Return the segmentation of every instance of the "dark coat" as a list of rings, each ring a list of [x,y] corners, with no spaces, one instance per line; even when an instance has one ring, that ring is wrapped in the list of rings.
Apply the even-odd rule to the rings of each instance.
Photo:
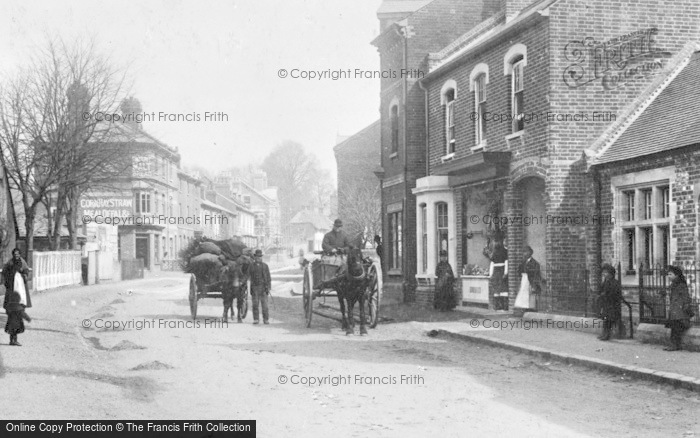
[[[251,284],[251,288],[254,288],[262,286],[267,293],[271,290],[271,278],[269,268],[267,264],[263,262],[254,262],[250,267],[248,273],[250,277]]]
[[[524,273],[527,274],[529,283],[530,283],[531,292],[537,294],[541,292],[541,274],[540,265],[534,258],[530,257],[530,259],[526,261],[521,262],[518,268],[518,274],[521,275]]]
[[[6,292],[4,297],[3,308],[7,309],[11,293],[14,289],[14,281],[15,273],[19,272],[22,276],[25,286],[27,302],[26,307],[32,307],[30,293],[27,284],[27,277],[29,274],[29,269],[27,264],[22,258],[17,266],[12,259],[3,266],[2,271],[3,280]]]
[[[690,319],[690,313],[692,304],[687,285],[683,281],[677,280],[672,283],[670,290],[669,320],[681,320]]]
[[[599,296],[600,314],[601,318],[611,321],[617,321],[621,319],[621,304],[623,299],[620,282],[613,278],[608,278],[601,284],[601,291]]]
[[[338,249],[346,250],[350,247],[350,243],[349,239],[345,233],[341,230],[335,231],[332,230],[325,234],[322,243],[322,249],[326,252],[330,252],[334,249]]]
[[[456,305],[454,290],[454,274],[450,264],[446,261],[440,261],[437,265],[435,275],[437,278],[435,290],[434,307],[441,310],[452,310]]]

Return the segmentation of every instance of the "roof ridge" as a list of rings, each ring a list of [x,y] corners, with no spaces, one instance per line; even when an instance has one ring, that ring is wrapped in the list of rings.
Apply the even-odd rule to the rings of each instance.
[[[505,10],[501,10],[490,17],[484,20],[475,26],[438,52],[430,53],[429,56],[437,61],[440,61],[463,47],[467,45],[490,27],[498,24],[501,20],[505,21],[506,15]]]
[[[355,133],[350,135],[350,136],[333,147],[334,150],[345,143],[357,136],[368,130],[381,122],[381,119],[379,119],[363,128]]]
[[[666,74],[661,74],[650,83],[642,93],[622,111],[616,122],[612,123],[584,153],[592,158],[586,167],[590,168],[602,156],[639,117],[680,73],[689,63],[694,53],[700,50],[700,42],[689,41],[671,60],[665,70]]]

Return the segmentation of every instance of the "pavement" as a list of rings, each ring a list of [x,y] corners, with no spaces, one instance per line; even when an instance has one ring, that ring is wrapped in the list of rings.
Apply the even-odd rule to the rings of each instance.
[[[468,311],[436,312],[424,309],[419,318],[410,318],[410,314],[419,311],[406,305],[399,305],[396,309],[382,308],[379,314],[389,320],[403,320],[405,315],[415,322],[416,326],[430,336],[450,338],[504,348],[540,357],[549,360],[554,360],[620,375],[621,379],[634,378],[658,382],[700,392],[700,353],[684,351],[667,352],[663,350],[663,346],[643,343],[633,339],[612,339],[604,342],[597,339],[597,334],[549,327],[545,324],[537,325],[508,314],[480,310]]]

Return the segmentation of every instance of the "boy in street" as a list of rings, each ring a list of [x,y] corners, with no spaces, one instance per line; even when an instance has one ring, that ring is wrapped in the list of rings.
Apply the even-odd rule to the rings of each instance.
[[[254,324],[259,324],[259,309],[261,303],[264,324],[269,324],[268,295],[271,289],[271,279],[268,265],[262,261],[263,252],[258,248],[254,254],[254,262],[249,270],[251,285],[251,292],[253,304],[253,310]]]

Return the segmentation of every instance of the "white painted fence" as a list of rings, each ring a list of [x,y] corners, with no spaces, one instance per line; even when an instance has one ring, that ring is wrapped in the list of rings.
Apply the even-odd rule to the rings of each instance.
[[[53,251],[49,252],[33,252],[33,270],[32,277],[34,290],[39,291],[67,285],[75,285],[80,284],[82,280],[81,263],[81,251]]]

